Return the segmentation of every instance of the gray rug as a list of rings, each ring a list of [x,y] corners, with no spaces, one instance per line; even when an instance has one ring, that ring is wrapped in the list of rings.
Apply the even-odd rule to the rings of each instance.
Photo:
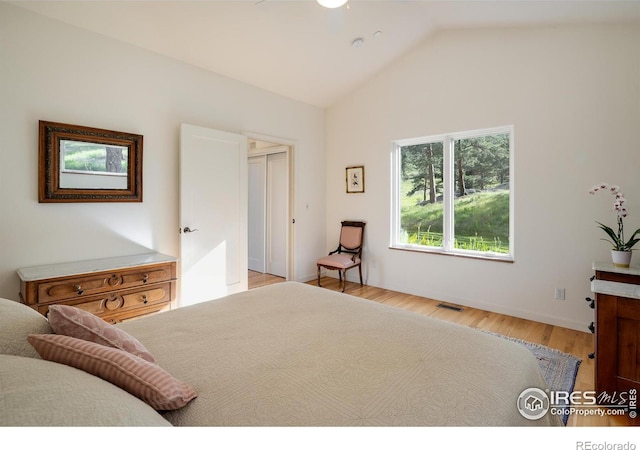
[[[525,346],[533,353],[537,360],[541,372],[550,390],[555,391],[562,391],[573,392],[578,371],[580,365],[582,360],[572,355],[538,344],[501,335],[497,333],[489,333],[518,343]],[[561,418],[566,426],[568,418],[568,413]]]

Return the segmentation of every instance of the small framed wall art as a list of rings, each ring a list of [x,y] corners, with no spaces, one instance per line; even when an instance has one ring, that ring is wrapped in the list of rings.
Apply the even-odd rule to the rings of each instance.
[[[346,193],[364,193],[365,189],[364,166],[352,166],[346,168]]]

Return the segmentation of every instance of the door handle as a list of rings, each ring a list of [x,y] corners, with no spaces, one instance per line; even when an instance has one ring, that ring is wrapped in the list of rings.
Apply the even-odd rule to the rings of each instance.
[[[185,233],[190,233],[198,231],[198,229],[191,229],[188,227],[184,227],[184,229],[182,231]]]

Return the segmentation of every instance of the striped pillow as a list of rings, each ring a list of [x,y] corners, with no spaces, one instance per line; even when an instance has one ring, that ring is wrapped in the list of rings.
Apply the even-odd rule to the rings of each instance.
[[[67,365],[82,370],[112,383],[144,401],[156,410],[172,410],[181,408],[198,395],[188,384],[176,379],[163,369],[156,365],[125,351],[69,336],[50,334],[28,335],[28,341],[43,359]]]
[[[54,333],[73,337],[120,349],[126,351],[142,358],[150,362],[155,362],[154,358],[150,352],[134,337],[110,324],[101,318],[89,312],[76,307],[65,305],[49,305],[47,317],[50,325]]]

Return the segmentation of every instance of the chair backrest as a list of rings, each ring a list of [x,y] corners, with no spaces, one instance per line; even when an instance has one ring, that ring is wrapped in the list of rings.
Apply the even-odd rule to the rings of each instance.
[[[343,221],[340,236],[339,247],[338,251],[360,255],[362,250],[365,222]]]

